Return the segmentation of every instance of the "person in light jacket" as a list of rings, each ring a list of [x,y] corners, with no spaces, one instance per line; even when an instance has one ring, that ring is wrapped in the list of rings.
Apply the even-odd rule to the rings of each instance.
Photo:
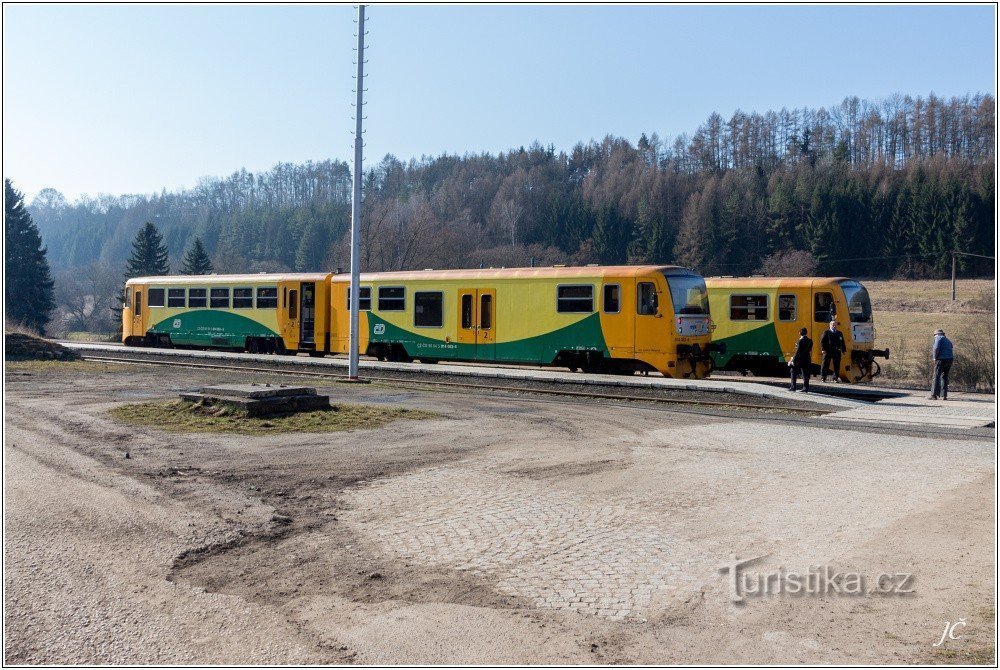
[[[934,400],[941,399],[947,401],[949,372],[954,358],[953,345],[942,329],[936,329],[932,352],[934,369],[931,394],[929,398]]]
[[[807,335],[808,331],[806,328],[800,328],[800,337],[797,342],[795,351],[791,359],[788,363],[790,370],[791,378],[790,391],[797,392],[797,375],[802,374],[804,392],[809,393],[809,384],[811,364],[811,354],[813,342]]]

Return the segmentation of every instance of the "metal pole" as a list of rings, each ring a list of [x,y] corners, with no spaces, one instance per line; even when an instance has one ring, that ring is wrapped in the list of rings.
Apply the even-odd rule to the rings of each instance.
[[[956,300],[956,271],[957,265],[956,263],[957,255],[953,250],[952,255],[952,266],[951,289],[951,300],[954,301]]]
[[[356,122],[352,204],[351,235],[351,257],[349,351],[349,379],[358,380],[359,354],[360,249],[360,234],[363,146],[362,134],[364,70],[365,5],[358,5],[358,42],[356,96]]]

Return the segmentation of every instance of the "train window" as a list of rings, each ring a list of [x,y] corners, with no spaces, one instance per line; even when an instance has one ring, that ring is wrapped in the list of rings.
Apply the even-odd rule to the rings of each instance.
[[[405,287],[380,287],[378,290],[378,311],[405,311]]]
[[[165,289],[161,288],[152,288],[148,290],[148,307],[163,307],[164,303]]]
[[[131,308],[131,291],[127,286],[125,290],[124,301],[124,308]]]
[[[233,300],[232,305],[234,309],[246,309],[253,308],[253,288],[249,287],[233,288]]]
[[[257,287],[256,292],[256,307],[259,309],[276,309],[278,300],[277,297],[277,287]]]
[[[212,288],[210,292],[210,307],[215,308],[228,309],[230,305],[230,288]]]
[[[190,288],[188,291],[188,308],[203,308],[207,306],[207,289],[203,288]]]
[[[828,322],[834,320],[835,316],[835,308],[833,294],[828,292],[820,292],[815,294],[814,315],[815,322]]]
[[[142,292],[136,289],[134,297],[134,315],[141,315],[142,309]]]
[[[492,294],[484,294],[480,296],[481,303],[480,306],[480,329],[489,330],[492,328]]]
[[[473,329],[473,296],[470,294],[463,294],[461,301],[461,328],[466,329]]]
[[[557,312],[562,313],[586,313],[594,311],[593,285],[562,285],[557,287]]]
[[[414,325],[420,327],[441,327],[443,324],[443,296],[442,292],[414,292]]]
[[[778,295],[778,317],[779,321],[784,321],[789,322],[796,321],[797,317],[797,299],[795,295]]]
[[[730,319],[736,321],[764,321],[768,320],[768,295],[732,295],[730,298]]]
[[[359,292],[359,311],[371,311],[371,287],[361,286]],[[351,288],[347,287],[346,309],[350,309]]]
[[[603,286],[603,311],[606,313],[616,313],[620,312],[620,306],[621,288],[619,284],[611,284]]]
[[[656,290],[655,284],[651,282],[641,282],[637,284],[637,314],[642,315],[656,315],[658,312],[658,296]]]
[[[288,316],[290,320],[294,320],[298,318],[298,291],[293,289],[289,293]]]
[[[186,305],[185,289],[181,288],[172,288],[167,290],[167,306],[173,308],[184,308]]]

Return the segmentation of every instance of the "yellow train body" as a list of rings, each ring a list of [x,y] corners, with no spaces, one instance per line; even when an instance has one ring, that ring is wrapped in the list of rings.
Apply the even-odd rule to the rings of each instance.
[[[655,370],[672,377],[705,377],[711,369],[708,303],[703,278],[688,270],[670,266],[574,267],[429,271],[362,274],[359,352],[390,360],[451,360],[558,365],[590,371],[623,372]],[[130,344],[161,344],[254,350],[346,354],[349,346],[348,275],[290,274],[143,278],[129,281],[126,290],[127,305],[123,319],[123,340]],[[258,288],[268,289],[264,307],[222,305],[217,309],[200,303],[201,290],[213,290],[256,294]],[[193,287],[199,295],[193,308],[188,298]],[[156,306],[147,305],[150,289],[156,292]],[[304,329],[307,309],[310,315],[309,335]],[[308,291],[312,301],[308,307],[302,302]],[[159,306],[160,289],[164,291],[164,305]],[[166,305],[173,290],[174,307]]]
[[[801,329],[805,327],[813,343],[812,357],[815,371],[819,371],[822,360],[820,341],[831,320],[838,320],[848,351],[842,356],[840,368],[835,374],[843,381],[852,382],[868,381],[879,372],[875,357],[888,357],[888,350],[875,350],[875,327],[868,293],[859,282],[848,278],[773,278],[752,277],[748,278],[706,278],[713,324],[714,361],[719,369],[753,372],[759,374],[785,373]]]

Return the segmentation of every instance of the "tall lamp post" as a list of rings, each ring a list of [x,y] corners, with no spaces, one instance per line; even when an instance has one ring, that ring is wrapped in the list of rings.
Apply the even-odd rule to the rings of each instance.
[[[349,365],[349,379],[358,380],[359,354],[360,247],[360,234],[363,146],[362,135],[364,76],[365,5],[358,5],[358,42],[355,119],[356,123],[355,135],[352,204],[350,269],[351,273],[350,288]]]

